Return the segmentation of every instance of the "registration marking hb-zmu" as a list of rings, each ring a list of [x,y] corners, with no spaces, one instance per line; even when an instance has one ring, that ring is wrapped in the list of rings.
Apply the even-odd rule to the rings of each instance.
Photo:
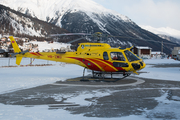
[[[63,57],[56,55],[47,55],[48,59],[49,58],[61,59]]]

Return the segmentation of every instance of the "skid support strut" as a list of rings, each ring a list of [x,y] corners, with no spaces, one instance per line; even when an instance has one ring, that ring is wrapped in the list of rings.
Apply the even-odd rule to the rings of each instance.
[[[83,79],[84,81],[84,77],[86,68],[84,68],[83,73]]]
[[[129,76],[131,73],[125,72],[120,72],[119,73],[115,72],[117,73],[109,72],[100,71],[102,72],[94,71],[92,71],[92,77],[85,78],[85,70],[88,68],[84,68],[83,73],[83,78],[79,81],[91,81],[102,82],[100,81],[105,82],[116,82],[125,78]],[[113,78],[113,74],[121,74],[124,76],[120,78]],[[110,74],[112,76],[110,78],[106,78],[105,76],[106,74]],[[93,79],[95,80],[90,80],[89,78]]]

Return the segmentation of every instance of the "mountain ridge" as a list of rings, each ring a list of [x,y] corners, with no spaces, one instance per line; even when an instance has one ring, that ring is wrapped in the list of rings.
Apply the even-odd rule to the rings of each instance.
[[[50,0],[30,0],[26,1],[22,0],[8,0],[8,3],[7,0],[0,0],[0,3],[4,5],[8,6],[15,10],[25,14],[27,14],[33,17],[49,22],[51,21],[51,19],[55,19],[55,18],[59,17],[59,19],[60,19],[64,16],[62,15],[67,13],[67,11],[72,13],[77,12],[79,11],[84,12],[90,17],[91,17],[93,13],[103,14],[106,15],[110,13],[111,15],[112,13],[120,19],[127,22],[132,22],[128,17],[120,14],[114,11],[107,9],[91,0],[86,1],[84,0]],[[61,27],[60,23],[57,23],[56,25]],[[14,1],[14,5],[9,3],[13,3]],[[52,18],[50,19],[48,18]]]
[[[160,35],[165,35],[173,37],[177,39],[180,39],[180,31],[169,27],[163,27],[157,28],[150,26],[140,25],[140,27],[153,33],[158,35],[162,34]]]
[[[16,4],[12,5],[8,5],[12,7],[15,6],[20,12],[20,10],[33,17],[37,17],[39,15],[40,17],[40,12],[38,12],[38,9],[42,9],[46,5],[49,6],[44,8],[44,12],[45,14],[47,10],[49,14],[49,16],[44,17],[46,21],[50,23],[61,27],[71,32],[75,33],[79,32],[88,33],[92,34],[96,32],[101,32],[105,34],[116,36],[120,36],[121,37],[104,38],[108,44],[109,43],[112,47],[128,47],[132,45],[144,46],[148,46],[152,48],[153,48],[154,51],[160,51],[161,45],[161,41],[172,43],[148,31],[143,29],[127,17],[125,16],[107,9],[96,3],[91,0],[86,1],[82,2],[84,0],[60,0],[62,1],[53,0],[50,2],[52,3],[48,5],[49,1],[50,0],[43,0],[44,2],[43,7],[36,5],[37,1],[39,1],[38,5],[41,5],[42,0],[30,0],[31,2],[33,1],[35,2],[31,4],[35,4],[34,8],[32,10],[30,3],[28,8],[22,8]],[[166,53],[170,53],[173,47],[172,45],[164,46],[164,50]],[[19,4],[24,0],[9,0],[12,1],[19,1],[19,3],[17,4]],[[93,42],[93,39],[89,38],[87,39]],[[1,3],[6,0],[0,0],[0,4]],[[37,11],[37,13],[33,12],[31,11]],[[84,7],[80,7],[83,5],[84,4]],[[79,3],[75,2],[79,1]],[[72,6],[71,2],[73,2]],[[81,3],[82,5],[80,5],[80,1]]]
[[[158,34],[158,36],[162,38],[172,42],[175,43],[179,44],[180,46],[180,39],[167,35],[162,34]]]

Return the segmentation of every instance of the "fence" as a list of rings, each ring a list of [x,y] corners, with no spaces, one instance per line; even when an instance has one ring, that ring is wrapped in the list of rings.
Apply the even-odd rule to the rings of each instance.
[[[32,62],[32,65],[56,65],[57,64],[62,65],[62,63],[52,61],[42,60],[37,59],[33,60],[32,58],[23,58],[21,62],[21,65],[24,66],[30,65]],[[4,67],[17,66],[16,63],[16,58],[0,58],[0,67]]]

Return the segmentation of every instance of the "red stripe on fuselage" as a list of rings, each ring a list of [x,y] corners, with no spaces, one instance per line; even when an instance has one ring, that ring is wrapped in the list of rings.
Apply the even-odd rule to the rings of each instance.
[[[30,52],[30,54],[37,56],[40,56],[36,54],[37,53]]]
[[[107,72],[118,72],[119,71],[126,72],[126,70],[120,67],[115,67],[112,65],[114,64],[110,62],[102,59],[94,59],[88,58],[89,60],[81,58],[73,57],[68,57],[70,58],[78,60],[85,64],[89,69],[97,71],[102,71],[102,69],[106,71]],[[101,70],[98,66],[97,67],[98,64],[101,68]],[[116,70],[112,68],[116,68],[118,70]],[[93,64],[96,63],[97,65]]]
[[[42,56],[44,55],[42,55],[38,52],[36,52],[38,55]]]
[[[72,57],[67,57],[70,58],[78,60],[86,65],[89,69],[97,71],[102,71],[99,67],[90,61],[82,58]]]
[[[99,65],[101,68],[107,72],[116,72],[117,71],[115,67],[113,66],[111,66],[113,65],[106,62],[99,59],[100,60],[93,59],[89,59]],[[104,64],[104,62],[105,62],[105,63]],[[108,64],[108,65],[107,66],[107,64]],[[113,68],[114,68],[114,69],[113,70]]]
[[[126,72],[126,70],[121,67],[115,67],[118,71]],[[102,59],[97,59],[103,61],[110,65],[114,67],[113,64],[113,63],[110,62]]]

